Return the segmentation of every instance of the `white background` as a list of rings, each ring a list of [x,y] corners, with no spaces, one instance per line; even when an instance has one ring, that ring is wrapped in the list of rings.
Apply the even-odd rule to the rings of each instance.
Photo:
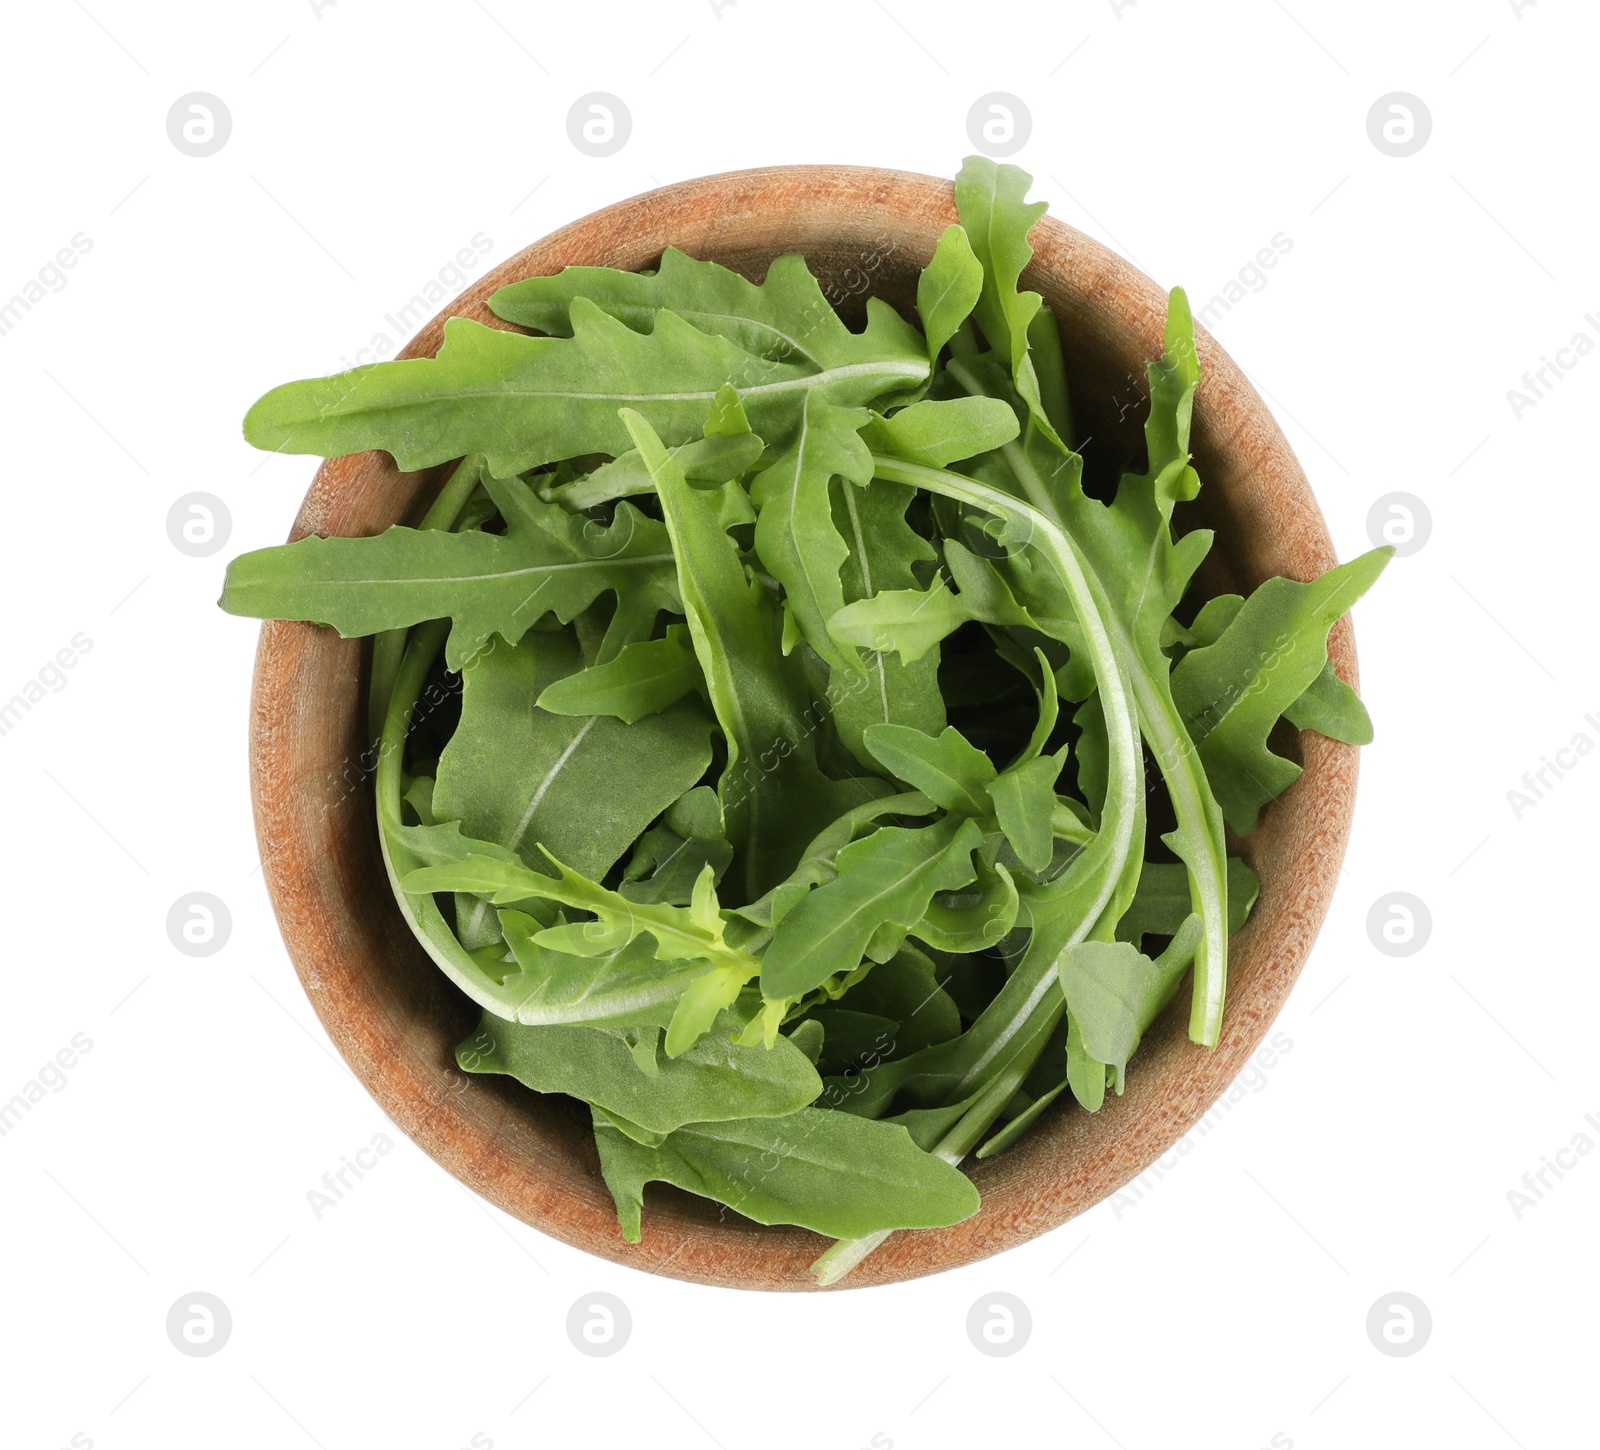
[[[80,631],[93,646],[0,741],[4,780],[6,1010],[0,1016],[0,1101],[82,1032],[93,1046],[1,1141],[0,1440],[12,1447],[524,1447],[967,1447],[1006,1435],[1093,1448],[1591,1445],[1600,1152],[1583,1156],[1518,1216],[1507,1194],[1580,1134],[1600,1145],[1593,916],[1598,757],[1586,756],[1518,820],[1506,793],[1580,731],[1600,743],[1592,578],[1598,354],[1585,357],[1518,418],[1506,393],[1596,316],[1593,71],[1600,17],[1574,0],[1359,0],[918,5],[685,1],[540,7],[504,0],[120,4],[58,0],[7,12],[0,111],[6,150],[0,300],[23,287],[80,231],[93,247],[0,341],[6,468],[0,700],[22,689]],[[1057,214],[1204,302],[1281,231],[1293,249],[1213,330],[1266,393],[1311,476],[1342,557],[1366,549],[1368,509],[1393,490],[1425,500],[1433,532],[1357,609],[1363,688],[1375,718],[1346,875],[1310,963],[1278,1025],[1293,1044],[1217,1128],[1146,1191],[982,1265],[896,1288],[827,1296],[744,1295],[659,1280],[574,1253],[475,1200],[389,1124],[334,1055],[292,973],[259,878],[246,780],[246,706],[255,628],[213,607],[227,557],[284,538],[314,462],[249,451],[238,421],[267,386],[340,367],[478,231],[493,243],[473,275],[565,222],[661,182],[756,164],[838,160],[951,175],[966,151],[968,107],[991,90],[1022,98],[1034,127],[1019,155]],[[632,1340],[610,1359],[580,1356],[563,1327],[574,1299],[603,1289],[632,1310]],[[1388,891],[1412,892],[1432,910],[1432,939],[1412,957],[1386,957],[1368,939],[1367,910]],[[232,1339],[212,1358],[179,1355],[164,1332],[169,1305],[199,1289],[230,1307]],[[623,98],[634,132],[615,156],[586,158],[567,140],[567,108],[589,90]],[[979,1355],[964,1331],[969,1307],[998,1290],[1030,1306],[1032,1340],[1009,1358]],[[191,90],[221,96],[234,119],[227,146],[198,160],[168,141],[168,107]],[[192,890],[220,896],[233,915],[226,947],[192,959],[168,943],[167,909]],[[192,559],[168,542],[168,508],[192,490],[223,498],[233,526],[222,552]],[[1393,90],[1421,96],[1434,120],[1427,146],[1398,160],[1368,140],[1367,110]],[[1434,1324],[1419,1354],[1389,1358],[1367,1339],[1368,1307],[1395,1290],[1419,1296]],[[307,1192],[380,1132],[396,1147],[320,1220]]]

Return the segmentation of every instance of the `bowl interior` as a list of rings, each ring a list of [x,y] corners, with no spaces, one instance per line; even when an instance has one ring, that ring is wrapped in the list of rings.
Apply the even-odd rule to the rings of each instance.
[[[286,943],[313,1005],[352,1069],[395,1122],[454,1175],[508,1212],[573,1245],[635,1267],[700,1282],[756,1289],[814,1289],[807,1267],[829,1241],[799,1228],[757,1226],[714,1204],[656,1184],[647,1192],[642,1243],[622,1242],[583,1109],[499,1077],[460,1073],[452,1052],[476,1022],[476,1009],[444,979],[409,933],[391,896],[377,845],[371,782],[376,758],[365,729],[368,646],[312,626],[272,621],[262,628],[252,703],[252,785],[265,874]],[[1223,1042],[1209,1053],[1186,1040],[1187,994],[1182,992],[1144,1040],[1124,1093],[1093,1116],[1058,1104],[1008,1153],[968,1168],[984,1199],[977,1216],[949,1230],[896,1233],[839,1287],[899,1281],[969,1262],[1028,1240],[1100,1201],[1159,1157],[1212,1107],[1261,1041],[1305,960],[1338,875],[1353,801],[1356,751],[1312,734],[1291,735],[1306,770],[1241,847],[1262,879],[1261,900],[1232,948]],[[839,167],[785,167],[699,179],[612,206],[559,231],[496,268],[424,329],[400,355],[432,355],[448,314],[498,325],[485,300],[500,285],[574,264],[646,268],[671,244],[759,279],[775,256],[799,250],[845,317],[859,316],[869,294],[910,311],[918,272],[955,216],[950,182],[903,173]],[[1207,333],[1199,332],[1202,369],[1192,450],[1204,487],[1184,523],[1218,531],[1202,589],[1247,588],[1274,574],[1311,579],[1336,561],[1322,519],[1291,449],[1252,387]],[[1061,322],[1069,381],[1092,487],[1142,455],[1146,361],[1160,353],[1166,296],[1149,279],[1081,233],[1047,218],[1031,233],[1036,255],[1022,282],[1042,293]],[[367,453],[329,461],[319,469],[292,533],[363,535],[421,517],[447,470],[400,474],[387,454]],[[1355,684],[1354,640],[1345,619],[1329,644],[1337,670]]]

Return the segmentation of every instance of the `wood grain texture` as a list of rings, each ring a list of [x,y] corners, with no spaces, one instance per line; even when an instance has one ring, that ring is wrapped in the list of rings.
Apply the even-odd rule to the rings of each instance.
[[[498,1076],[471,1077],[455,1069],[453,1051],[477,1016],[415,943],[390,895],[379,854],[371,783],[375,761],[364,732],[368,645],[307,624],[270,622],[262,628],[252,697],[251,767],[257,829],[267,882],[287,947],[315,1010],[358,1077],[401,1129],[463,1182],[507,1212],[569,1244],[646,1271],[714,1285],[767,1290],[814,1289],[807,1267],[829,1241],[801,1229],[759,1226],[659,1184],[647,1192],[642,1243],[623,1243],[582,1110]],[[1259,905],[1233,945],[1223,1040],[1211,1053],[1187,1041],[1185,992],[1147,1035],[1123,1094],[1094,1116],[1058,1105],[1009,1153],[969,1168],[984,1200],[979,1214],[952,1229],[897,1233],[838,1287],[857,1288],[912,1278],[978,1260],[1050,1230],[1108,1196],[1166,1152],[1223,1094],[1262,1040],[1305,962],[1337,880],[1354,804],[1357,750],[1303,733],[1304,773],[1243,845],[1263,884]],[[482,279],[401,351],[407,358],[436,352],[446,314],[497,324],[485,301],[501,285],[575,264],[636,268],[653,264],[668,243],[759,278],[775,255],[800,251],[847,316],[872,293],[904,308],[943,228],[956,220],[951,183],[913,173],[801,165],[725,174],[666,187],[596,213],[531,246]],[[1208,587],[1249,587],[1274,574],[1309,580],[1337,562],[1319,510],[1289,445],[1249,381],[1203,329],[1193,449],[1204,487],[1186,522],[1218,530]],[[1161,352],[1166,295],[1145,276],[1093,240],[1048,217],[1031,234],[1037,253],[1022,283],[1041,292],[1059,317],[1090,476],[1108,477],[1141,451],[1145,361]],[[399,473],[386,453],[329,460],[317,472],[292,534],[368,535],[421,516],[445,472]],[[1357,684],[1354,640],[1347,618],[1334,629],[1330,650],[1340,675]]]

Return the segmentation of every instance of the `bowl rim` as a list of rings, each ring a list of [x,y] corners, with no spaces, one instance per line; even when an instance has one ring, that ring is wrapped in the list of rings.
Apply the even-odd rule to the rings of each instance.
[[[368,767],[349,768],[365,715],[364,667],[369,641],[343,641],[319,626],[270,620],[261,629],[252,689],[250,751],[253,806],[265,880],[287,949],[315,1012],[358,1079],[399,1128],[458,1179],[506,1212],[568,1244],[638,1270],[726,1288],[817,1290],[807,1266],[830,1241],[799,1227],[761,1227],[685,1195],[649,1189],[641,1244],[623,1242],[590,1145],[588,1160],[539,1095],[501,1079],[470,1077],[420,1046],[414,1031],[453,989],[424,956],[434,986],[388,975],[411,939],[381,871],[361,859],[350,803],[372,800]],[[1148,1033],[1126,1091],[1095,1114],[1054,1110],[1007,1154],[967,1168],[984,1193],[979,1214],[950,1229],[898,1232],[835,1289],[905,1281],[975,1261],[1028,1241],[1110,1197],[1206,1120],[1262,1043],[1304,964],[1335,888],[1353,814],[1357,750],[1301,731],[1302,775],[1244,843],[1247,857],[1287,852],[1285,873],[1232,940],[1228,1005],[1220,1044],[1210,1053],[1191,1044],[1172,1009]],[[860,243],[875,216],[925,262],[940,231],[956,219],[950,180],[874,167],[799,165],[726,172],[671,184],[597,210],[517,252],[448,303],[396,356],[427,357],[438,349],[445,317],[467,315],[506,328],[485,305],[498,286],[574,263],[642,266],[668,242],[707,256],[738,228],[754,254],[798,218]],[[1201,365],[1193,448],[1210,504],[1235,531],[1236,569],[1311,578],[1337,562],[1322,517],[1292,448],[1249,380],[1203,327],[1195,325]],[[1118,352],[1159,353],[1167,295],[1130,263],[1084,234],[1047,215],[1029,233],[1036,254],[1022,279],[1086,329],[1077,335]],[[290,534],[364,532],[416,517],[442,479],[443,469],[400,475],[388,455],[370,451],[321,463]],[[1358,684],[1353,631],[1347,615],[1330,635],[1330,657],[1346,682]],[[377,855],[371,809],[362,814]]]

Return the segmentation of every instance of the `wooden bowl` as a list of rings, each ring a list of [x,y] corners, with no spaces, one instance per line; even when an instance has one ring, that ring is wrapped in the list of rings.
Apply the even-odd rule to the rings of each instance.
[[[657,1185],[648,1191],[641,1244],[624,1243],[600,1172],[585,1110],[501,1076],[469,1076],[455,1069],[453,1051],[478,1015],[416,944],[392,898],[378,851],[366,717],[367,645],[303,623],[267,622],[261,632],[252,697],[251,756],[254,809],[265,875],[287,947],[317,1014],[359,1079],[396,1124],[450,1172],[506,1212],[567,1243],[631,1267],[703,1283],[747,1289],[811,1290],[810,1264],[830,1241],[797,1227],[761,1227],[706,1201]],[[1300,972],[1333,892],[1351,821],[1358,752],[1307,731],[1299,739],[1305,774],[1267,812],[1244,849],[1262,879],[1260,903],[1233,945],[1223,1039],[1213,1052],[1188,1042],[1186,991],[1146,1036],[1122,1095],[1093,1115],[1059,1105],[1008,1153],[968,1168],[983,1197],[980,1213],[951,1229],[896,1233],[842,1283],[847,1288],[901,1281],[975,1261],[1051,1230],[1105,1198],[1165,1153],[1216,1102],[1258,1046]],[[652,265],[668,243],[758,278],[776,255],[800,251],[847,316],[870,292],[904,308],[941,232],[956,219],[950,181],[865,167],[792,166],[731,173],[676,184],[606,208],[531,246],[481,279],[447,310],[500,327],[486,300],[501,285],[577,263],[634,269]],[[1263,402],[1215,340],[1202,331],[1193,452],[1204,486],[1191,517],[1218,530],[1206,584],[1213,591],[1278,575],[1308,581],[1337,561],[1301,467]],[[1140,271],[1075,229],[1046,218],[1032,232],[1035,255],[1022,283],[1041,292],[1061,321],[1072,393],[1092,477],[1141,454],[1145,362],[1161,352],[1166,295]],[[371,452],[324,462],[307,495],[291,535],[373,535],[395,522],[417,521],[441,483],[444,469],[400,474],[387,454]],[[1334,628],[1330,649],[1340,675],[1356,684],[1354,640],[1347,618]],[[431,356],[442,341],[441,313],[399,355]]]

